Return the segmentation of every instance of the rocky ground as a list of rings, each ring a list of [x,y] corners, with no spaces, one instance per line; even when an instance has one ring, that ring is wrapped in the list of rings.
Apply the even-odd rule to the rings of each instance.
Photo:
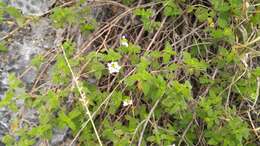
[[[8,49],[9,49],[7,53],[0,53],[0,101],[4,95],[8,88],[8,74],[13,73],[19,74],[21,79],[26,87],[31,87],[37,75],[36,69],[31,66],[31,60],[35,55],[49,51],[54,48],[53,46],[59,41],[56,37],[61,30],[57,30],[51,25],[51,21],[49,17],[44,17],[39,20],[29,22],[29,24],[19,30],[19,33],[15,33],[9,41]],[[0,0],[1,1],[6,3],[21,10],[24,16],[41,16],[48,12],[51,8],[55,1],[56,0],[16,0],[12,1],[8,0]],[[5,135],[3,134],[9,131],[10,125],[10,120],[18,113],[14,113],[7,109],[6,107],[0,108],[0,139]],[[56,145],[64,140],[68,130],[66,127],[65,129],[61,130],[54,129],[53,137],[51,141],[51,145]],[[18,27],[16,24],[6,24],[2,23],[4,24],[0,24],[0,40],[9,35],[14,30]],[[37,123],[37,114],[35,110],[22,110],[23,114],[25,115],[26,119],[33,123]],[[105,13],[100,9],[95,9],[93,12],[93,17],[100,19],[102,19]],[[17,101],[17,105],[23,106],[23,101]],[[37,145],[41,145],[40,140]],[[10,17],[7,14],[6,18]],[[0,146],[3,145],[0,141]]]
[[[25,85],[29,87],[37,76],[35,69],[31,67],[31,61],[32,57],[49,49],[51,49],[54,43],[56,30],[52,27],[48,18],[44,18],[39,21],[31,22],[27,27],[22,29],[17,33],[13,36],[11,42],[9,46],[9,52],[7,53],[0,54],[0,99],[2,99],[5,92],[8,88],[8,84],[7,79],[9,73],[14,72],[18,74],[24,74],[21,78]],[[40,1],[30,0],[19,0],[11,2],[7,0],[2,0],[9,4],[22,10],[23,14],[29,16],[35,15],[37,16],[42,14],[48,11],[49,7],[53,4],[54,0],[44,0]],[[11,117],[17,113],[13,113],[5,108],[0,108],[0,140],[5,132],[7,132],[10,126],[9,124]],[[0,38],[8,35],[15,26],[9,25],[1,24],[0,29]],[[53,135],[53,140],[51,141],[54,145],[59,142],[62,141],[66,133],[67,132],[61,131],[56,131],[56,134]],[[24,111],[30,121],[36,120],[34,115],[36,114],[34,110],[30,110],[28,111]],[[19,104],[23,104],[21,100]]]

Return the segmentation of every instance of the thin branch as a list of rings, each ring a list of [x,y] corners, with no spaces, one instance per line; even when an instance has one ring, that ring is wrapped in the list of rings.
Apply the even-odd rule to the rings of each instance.
[[[80,95],[80,99],[79,99],[82,103],[86,110],[88,116],[93,128],[97,138],[100,146],[103,146],[102,142],[95,126],[94,122],[92,118],[92,116],[89,109],[87,103],[88,105],[86,97],[82,90],[82,86],[81,88],[76,77],[73,71],[69,62],[65,51],[62,45],[61,47],[63,54],[64,58],[71,73],[73,80],[75,83],[78,91]]]
[[[94,117],[101,108],[102,107],[107,103],[112,96],[115,91],[127,77],[131,75],[135,70],[134,68],[133,70],[132,70],[121,80],[119,82],[112,91],[106,98],[99,106],[96,110],[92,115],[91,118],[95,118]],[[80,135],[81,133],[85,128],[90,120],[89,118],[85,123],[83,123],[81,128],[76,135],[70,144],[70,146],[74,145],[73,144],[77,139]]]
[[[255,106],[257,102],[259,97],[260,87],[260,77],[257,77],[257,85],[256,94],[255,101],[253,105],[253,108]]]
[[[155,109],[159,103],[162,97],[158,99],[157,100],[151,110],[148,116],[147,117],[145,122],[144,125],[143,129],[142,129],[140,137],[138,142],[138,146],[141,146],[142,141],[145,130],[148,124],[149,120],[151,117]]]

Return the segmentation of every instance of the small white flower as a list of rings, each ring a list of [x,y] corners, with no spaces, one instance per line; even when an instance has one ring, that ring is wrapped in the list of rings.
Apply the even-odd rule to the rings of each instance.
[[[128,41],[124,35],[123,35],[121,39],[121,45],[126,47],[130,46],[128,44]]]
[[[123,102],[123,106],[125,107],[133,104],[133,101],[128,99],[125,99]]]
[[[108,63],[108,69],[110,74],[114,73],[118,73],[121,68],[121,66],[117,63],[119,62],[110,62],[112,63]]]
[[[127,42],[122,42],[121,45],[127,47],[129,46]]]
[[[248,9],[250,5],[249,2],[244,3],[246,4],[246,8]]]

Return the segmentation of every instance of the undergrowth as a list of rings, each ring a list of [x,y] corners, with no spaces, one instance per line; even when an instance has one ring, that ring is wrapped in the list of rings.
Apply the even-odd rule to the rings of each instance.
[[[0,107],[7,107],[18,114],[11,119],[11,127],[2,140],[7,146],[29,146],[40,142],[47,146],[52,137],[54,129],[68,129],[66,135],[67,140],[63,145],[71,145],[75,144],[84,146],[105,145],[125,146],[132,145],[158,145],[162,146],[175,145],[194,145],[253,146],[259,145],[260,133],[259,108],[260,71],[259,62],[259,32],[260,16],[259,9],[260,3],[252,0],[156,0],[130,0],[114,1],[99,0],[85,4],[85,1],[61,3],[57,2],[51,11],[39,17],[34,18],[22,16],[18,10],[5,6],[1,3],[1,14],[9,14],[19,29],[23,29],[25,21],[36,21],[44,17],[50,18],[54,27],[62,31],[62,35],[57,35],[57,40],[62,40],[44,54],[36,55],[32,60],[32,68],[38,70],[38,76],[32,85],[26,87],[20,79],[22,75],[9,74],[9,90],[5,93],[5,97],[0,103]],[[38,119],[35,124],[23,118],[23,110],[36,109]],[[8,40],[0,44],[0,51],[8,51]],[[21,108],[15,104],[17,99],[25,101]],[[98,13],[95,20],[92,16],[93,12]],[[5,23],[4,17],[0,22]],[[5,38],[12,37],[12,33]]]

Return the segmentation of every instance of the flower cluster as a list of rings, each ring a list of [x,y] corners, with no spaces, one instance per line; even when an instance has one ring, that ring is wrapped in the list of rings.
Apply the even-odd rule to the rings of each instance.
[[[133,104],[133,101],[129,99],[125,99],[123,102],[123,106],[125,107]]]
[[[121,41],[120,40],[121,46],[129,47],[127,46],[129,46],[128,41],[125,36],[122,36]]]
[[[110,62],[112,63],[108,63],[108,69],[110,74],[114,73],[118,73],[120,71],[121,67],[118,63],[119,62]]]

